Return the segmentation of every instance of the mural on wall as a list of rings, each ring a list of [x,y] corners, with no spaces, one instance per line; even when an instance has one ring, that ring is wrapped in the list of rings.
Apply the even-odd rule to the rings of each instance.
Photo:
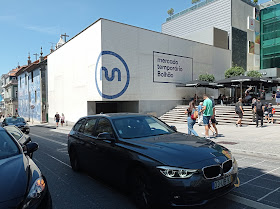
[[[256,44],[260,44],[260,33],[259,32],[255,32],[255,42]]]
[[[18,107],[18,111],[19,115],[31,121],[41,121],[41,99],[40,70],[38,69],[33,71],[33,81],[32,83],[31,73],[28,73],[28,78],[29,78],[27,83],[25,83],[25,74],[20,75],[21,79],[19,79],[18,90],[18,98],[19,102]]]
[[[255,46],[254,42],[249,41],[249,53],[250,53],[254,54],[254,50]]]
[[[260,21],[260,9],[259,11],[256,7],[255,10],[255,19],[259,21]]]

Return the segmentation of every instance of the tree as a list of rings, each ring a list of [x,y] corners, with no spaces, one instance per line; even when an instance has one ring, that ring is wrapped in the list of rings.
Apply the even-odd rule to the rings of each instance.
[[[168,10],[167,12],[171,17],[174,13],[174,9],[172,8]]]
[[[201,0],[192,0],[192,4],[194,4],[200,1]]]
[[[237,66],[232,67],[225,71],[225,78],[229,78],[231,77],[243,75],[245,74],[245,70],[241,67],[236,65]]]
[[[200,74],[199,76],[199,80],[202,81],[206,81],[211,82],[215,81],[215,78],[213,74],[210,74],[206,73],[204,74]]]
[[[253,0],[253,1],[256,5],[258,2],[258,0]]]
[[[251,70],[253,71],[248,71],[247,74],[247,76],[252,77],[258,78],[262,77],[262,75],[259,71],[255,70]]]

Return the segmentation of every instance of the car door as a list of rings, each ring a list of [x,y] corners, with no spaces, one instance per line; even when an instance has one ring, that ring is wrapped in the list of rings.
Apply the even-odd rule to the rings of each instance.
[[[97,163],[99,175],[103,178],[107,180],[111,181],[111,183],[119,183],[120,176],[123,176],[123,163],[127,162],[127,154],[129,153],[123,153],[123,149],[119,146],[116,134],[115,133],[111,123],[107,118],[100,118],[96,127],[95,133],[97,150],[98,150],[96,158],[98,159]],[[97,138],[100,133],[103,133],[106,132],[110,134],[112,139],[114,139],[115,140],[99,139]]]
[[[96,164],[96,160],[95,162],[97,149],[96,142],[96,138],[94,135],[94,131],[97,120],[97,118],[93,117],[90,118],[89,117],[81,127],[79,134],[80,143],[80,153],[81,157],[80,161],[83,161],[81,162],[84,166],[85,170],[90,171],[88,172],[93,173],[95,172]]]

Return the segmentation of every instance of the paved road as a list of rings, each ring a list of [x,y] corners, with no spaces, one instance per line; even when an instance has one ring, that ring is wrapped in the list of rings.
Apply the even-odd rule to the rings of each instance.
[[[117,189],[97,179],[90,177],[84,173],[77,173],[73,172],[70,166],[67,150],[67,131],[51,129],[39,127],[31,127],[31,135],[32,140],[39,143],[40,149],[34,153],[34,160],[47,178],[53,200],[54,209],[86,209],[90,208],[113,209],[135,209],[133,203],[129,200],[128,196]],[[240,167],[240,174],[241,186],[229,195],[214,201],[201,208],[211,208],[220,209],[224,208],[235,209],[242,209],[257,208],[266,209],[280,208],[280,160],[270,158],[263,156],[259,157],[243,154],[234,154]]]

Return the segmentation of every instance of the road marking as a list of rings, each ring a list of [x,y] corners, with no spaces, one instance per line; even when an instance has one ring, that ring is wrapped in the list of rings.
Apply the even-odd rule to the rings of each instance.
[[[238,171],[245,170],[243,169],[248,169],[249,167],[257,165],[262,163],[266,161],[264,159],[263,161],[253,164],[249,165],[245,168],[238,169]]]
[[[273,193],[280,189],[280,187],[278,187],[278,188],[270,192],[264,196],[258,199],[257,201],[260,201],[268,196]]]
[[[56,158],[55,157],[44,152],[42,153],[44,153],[55,160],[65,165],[70,168],[71,168],[71,166],[64,162]]]
[[[35,136],[42,139],[55,143],[59,144],[63,146],[67,146],[67,144],[65,143],[56,141],[48,138],[37,135],[32,133],[32,134],[29,135]]]
[[[280,167],[277,168],[272,170],[268,172],[266,172],[263,174],[252,179],[245,182],[240,185],[241,186],[246,184],[250,182],[263,176],[273,172],[279,169],[280,169]]]
[[[248,206],[253,208],[270,209],[277,209],[277,208],[272,206],[266,205],[262,203],[258,202],[248,199],[235,195],[231,194],[228,194],[228,195],[224,197],[235,202]]]

